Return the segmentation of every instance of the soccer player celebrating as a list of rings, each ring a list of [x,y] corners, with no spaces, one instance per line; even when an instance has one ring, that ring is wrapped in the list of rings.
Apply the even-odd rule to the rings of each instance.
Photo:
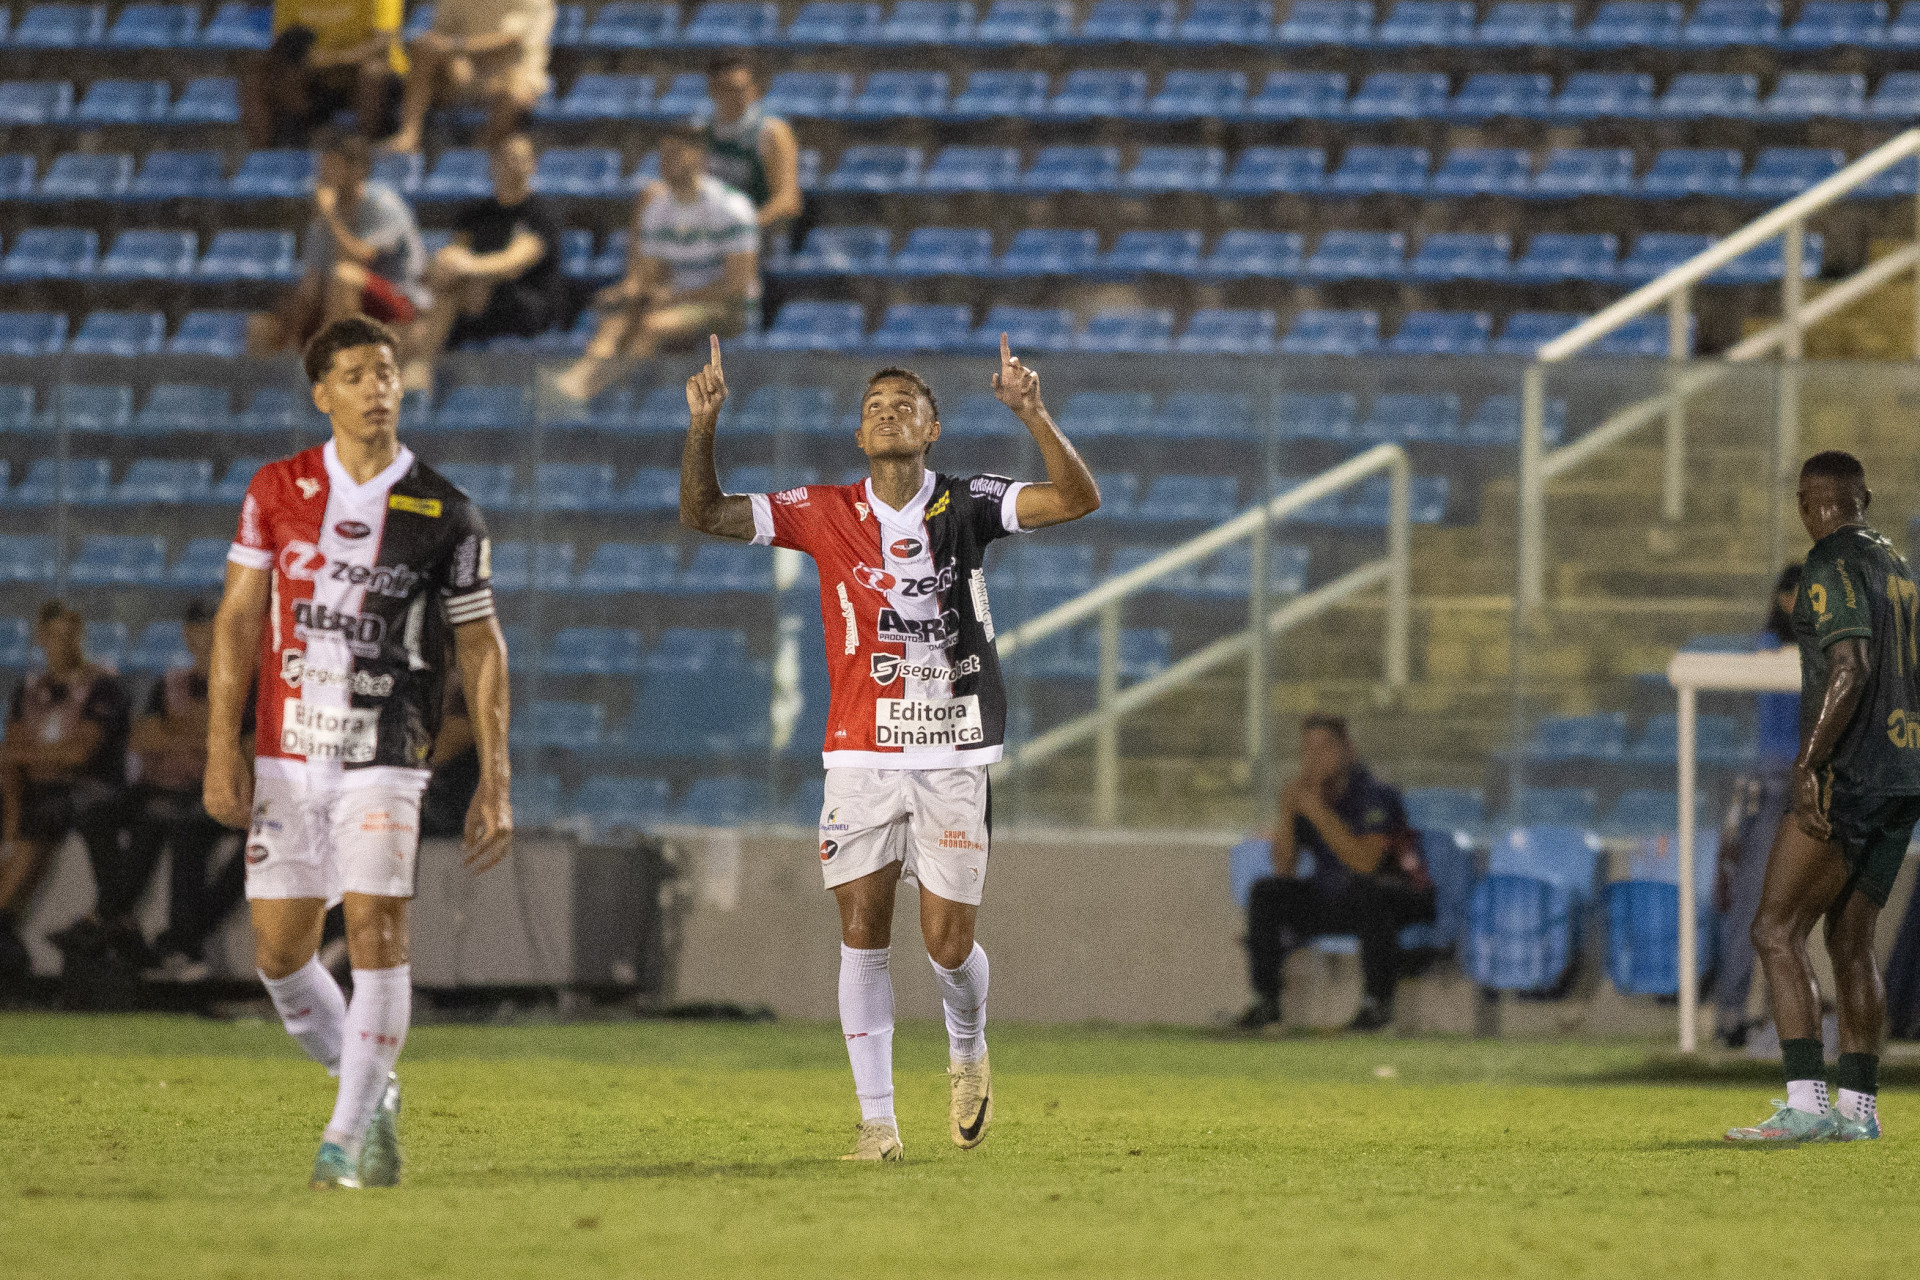
[[[885,368],[868,380],[854,442],[870,460],[871,478],[855,485],[802,487],[771,495],[722,495],[713,462],[715,427],[726,393],[718,337],[711,338],[711,361],[686,383],[691,422],[681,469],[681,520],[690,527],[716,536],[807,552],[818,566],[831,681],[819,850],[826,886],[836,895],[841,919],[840,1013],[863,1119],[849,1160],[902,1160],[892,1081],[893,994],[888,964],[895,889],[906,868],[919,881],[921,928],[942,997],[950,1047],[950,1136],[963,1149],[980,1145],[993,1118],[990,1073],[984,1033],[989,961],[973,938],[989,853],[991,814],[986,766],[1001,757],[1006,708],[983,569],[985,547],[1002,536],[1085,517],[1099,506],[1098,486],[1041,401],[1038,375],[1010,354],[1004,333],[993,391],[1030,431],[1045,463],[1048,482],[1025,484],[992,474],[961,478],[928,470],[926,456],[942,431],[932,390],[917,373]]]
[[[1793,1142],[1878,1138],[1877,1070],[1884,1015],[1884,992],[1873,950],[1874,932],[1920,815],[1920,644],[1915,632],[1920,593],[1902,556],[1865,521],[1870,499],[1862,464],[1848,453],[1829,450],[1806,461],[1798,481],[1799,514],[1814,544],[1806,560],[1791,618],[1803,670],[1800,748],[1790,781],[1791,821],[1781,823],[1772,847],[1752,936],[1764,972],[1781,1044],[1788,1097],[1766,1121],[1726,1133],[1734,1141]],[[1829,1106],[1821,1040],[1819,993],[1810,968],[1806,938],[1821,918],[1837,987],[1839,1014],[1838,1109]]]
[[[332,420],[332,442],[261,468],[246,492],[215,627],[210,678],[205,808],[227,826],[246,828],[245,871],[259,973],[290,1035],[339,1081],[337,1100],[312,1170],[313,1187],[391,1186],[399,1180],[397,1060],[407,1033],[411,1006],[406,904],[413,894],[422,794],[441,713],[449,647],[459,667],[482,763],[481,780],[466,819],[467,865],[483,872],[510,851],[507,654],[494,609],[488,539],[480,514],[461,491],[422,463],[396,437],[402,395],[394,334],[376,321],[354,316],[326,326],[303,356],[315,405]],[[316,956],[326,910],[343,901],[354,984],[351,1004]],[[257,749],[249,760],[240,740],[243,705],[257,674]]]

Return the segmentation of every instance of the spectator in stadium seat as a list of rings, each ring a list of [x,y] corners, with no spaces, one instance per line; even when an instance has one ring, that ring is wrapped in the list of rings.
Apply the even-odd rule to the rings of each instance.
[[[768,234],[768,243],[802,213],[803,203],[798,174],[798,148],[795,134],[788,121],[765,113],[760,105],[764,90],[753,62],[739,52],[718,54],[709,64],[707,81],[715,112],[705,127],[708,172],[747,196],[755,207],[758,223]]]
[[[504,336],[532,336],[564,322],[568,305],[567,285],[560,266],[561,226],[550,205],[530,187],[537,157],[529,136],[514,132],[494,145],[489,158],[495,193],[461,208],[454,218],[454,241],[435,255],[427,273],[432,300],[409,337],[410,356],[402,378],[408,390],[430,390],[432,362],[444,347]]]
[[[555,384],[563,395],[580,400],[590,399],[617,378],[625,362],[645,360],[662,348],[712,335],[734,337],[756,322],[760,293],[758,262],[758,221],[748,198],[706,172],[706,137],[700,127],[684,126],[668,131],[660,144],[660,178],[645,187],[638,198],[628,271],[621,281],[600,293],[594,306],[605,314],[583,357],[561,375]]]
[[[306,147],[313,133],[342,109],[354,110],[360,134],[374,140],[389,134],[406,62],[400,39],[401,0],[277,0],[273,7],[274,43],[262,54],[248,61],[239,82],[242,123],[250,147]]]
[[[426,255],[414,214],[394,189],[370,178],[371,152],[365,140],[356,136],[334,136],[323,146],[311,220],[305,235],[302,277],[275,312],[256,314],[249,327],[249,348],[260,356],[301,347],[325,323],[361,313],[395,327],[410,326],[430,298],[424,282]]]
[[[49,938],[69,953],[77,947],[117,947],[130,957],[144,955],[144,944],[131,917],[143,882],[131,879],[118,837],[120,805],[125,782],[129,708],[125,688],[117,675],[86,660],[83,650],[84,622],[79,614],[61,601],[48,601],[38,613],[37,636],[47,664],[15,688],[0,749],[0,834],[9,853],[0,875],[0,916],[24,916],[28,898],[49,856],[71,831],[82,835],[99,892],[95,912]],[[3,922],[11,944],[0,943],[10,951],[19,943],[12,918]]]
[[[520,127],[527,112],[549,87],[548,64],[556,7],[554,0],[437,0],[430,29],[407,47],[410,61],[400,108],[400,128],[387,144],[394,151],[411,152],[419,150],[427,112],[436,100],[479,98],[489,113],[483,141],[489,145]]]
[[[1283,788],[1272,838],[1273,875],[1254,882],[1250,896],[1247,944],[1254,1001],[1239,1025],[1252,1030],[1280,1021],[1281,970],[1289,949],[1313,937],[1328,934],[1359,935],[1365,995],[1349,1030],[1374,1032],[1390,1024],[1400,961],[1398,934],[1405,925],[1434,918],[1434,890],[1398,790],[1374,777],[1356,755],[1344,717],[1315,712],[1302,723],[1300,773]],[[1297,858],[1302,850],[1315,857],[1311,878],[1297,877]]]

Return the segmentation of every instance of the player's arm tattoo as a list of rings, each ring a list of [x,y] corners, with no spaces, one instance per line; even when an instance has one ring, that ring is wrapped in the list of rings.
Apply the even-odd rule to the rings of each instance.
[[[721,494],[714,457],[714,439],[719,412],[727,396],[718,337],[710,337],[710,362],[687,383],[690,425],[681,463],[680,518],[683,525],[701,532],[750,543],[755,536],[751,504],[746,496]]]

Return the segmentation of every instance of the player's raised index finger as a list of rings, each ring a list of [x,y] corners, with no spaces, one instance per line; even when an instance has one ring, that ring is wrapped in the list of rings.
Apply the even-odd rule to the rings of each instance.
[[[720,341],[717,334],[710,334],[710,343],[711,363],[717,371],[721,366],[721,350]]]
[[[1004,330],[1000,336],[1000,354],[1003,366],[1007,365],[1010,359],[1010,349],[1008,335]]]

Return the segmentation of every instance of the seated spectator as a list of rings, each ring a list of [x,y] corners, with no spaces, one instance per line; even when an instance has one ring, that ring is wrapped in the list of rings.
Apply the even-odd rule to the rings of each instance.
[[[569,297],[559,258],[562,228],[549,204],[530,189],[537,156],[526,134],[514,132],[493,146],[490,158],[494,195],[464,206],[454,217],[454,241],[434,256],[427,275],[433,299],[408,341],[412,354],[404,371],[407,390],[429,390],[432,382],[431,364],[443,347],[505,336],[532,336],[566,322]]]
[[[401,196],[386,184],[370,179],[371,155],[364,138],[335,136],[322,149],[312,217],[305,235],[302,278],[274,312],[255,315],[249,331],[250,350],[261,356],[299,348],[326,323],[361,313],[395,327],[410,326],[430,297],[424,284],[425,250],[412,211]]]
[[[760,104],[764,91],[752,62],[740,53],[724,53],[711,60],[706,78],[715,113],[705,127],[708,173],[747,196],[754,205],[759,226],[769,233],[769,241],[802,213],[803,199],[799,184],[797,139],[788,121],[765,113]]]
[[[387,145],[395,151],[410,152],[419,150],[427,112],[436,100],[479,98],[489,113],[483,141],[489,145],[519,128],[527,112],[549,88],[548,62],[556,9],[555,0],[437,0],[430,29],[408,47],[410,59],[400,110],[400,128]]]
[[[145,878],[133,878],[119,843],[119,808],[124,787],[128,730],[128,699],[118,676],[85,660],[81,615],[60,601],[50,601],[40,609],[36,635],[47,664],[15,688],[0,749],[0,830],[9,854],[0,874],[0,927],[8,936],[0,945],[18,959],[17,923],[48,857],[71,832],[78,832],[85,843],[98,888],[94,914],[49,939],[66,950],[82,945],[117,946],[133,957],[145,950],[132,914]]]
[[[1356,756],[1344,717],[1315,713],[1302,722],[1300,773],[1282,790],[1272,842],[1273,876],[1255,881],[1251,890],[1247,941],[1254,1002],[1239,1024],[1251,1030],[1279,1021],[1282,966],[1290,948],[1325,934],[1357,934],[1360,941],[1365,996],[1349,1030],[1374,1031],[1389,1026],[1400,961],[1398,934],[1405,925],[1434,918],[1434,892],[1398,790],[1374,778]],[[1296,877],[1298,854],[1312,853],[1314,866],[1310,878]]]
[[[225,832],[202,807],[202,785],[207,753],[207,684],[212,612],[202,601],[193,601],[184,614],[183,636],[193,664],[170,671],[154,681],[143,715],[133,723],[129,751],[138,765],[137,779],[129,789],[125,811],[128,874],[145,883],[164,851],[171,851],[167,926],[152,946],[158,965],[150,978],[188,983],[210,976],[204,956],[205,941],[243,897],[245,865],[236,852],[210,881],[210,862]]]
[[[734,337],[759,320],[758,223],[749,199],[706,173],[706,138],[698,127],[675,128],[663,136],[660,147],[660,178],[643,188],[637,203],[630,262],[626,276],[594,299],[604,316],[583,357],[557,379],[561,394],[579,400],[590,399],[618,377],[623,362],[647,359],[663,347],[712,335]]]
[[[389,134],[406,63],[400,40],[401,0],[277,0],[273,7],[274,40],[268,51],[247,63],[240,80],[242,123],[250,147],[307,147],[313,133],[344,109],[354,110],[359,133],[372,140]]]

